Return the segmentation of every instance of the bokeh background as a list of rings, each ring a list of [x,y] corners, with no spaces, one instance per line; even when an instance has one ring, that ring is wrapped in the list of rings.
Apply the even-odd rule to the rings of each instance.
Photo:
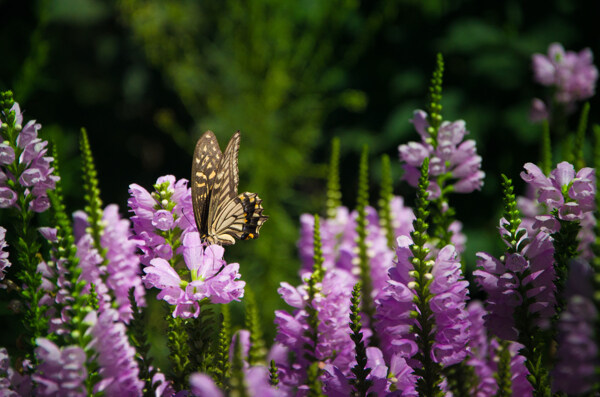
[[[443,114],[447,120],[464,119],[480,153],[487,176],[482,192],[451,198],[468,236],[468,248],[464,258],[468,269],[475,265],[475,252],[485,249],[499,254],[496,226],[501,208],[499,173],[513,177],[520,191],[519,173],[525,161],[538,161],[541,127],[527,120],[531,99],[548,93],[532,80],[531,53],[545,53],[550,42],[562,42],[567,49],[578,51],[588,46],[600,57],[599,1],[504,1],[500,2],[423,0],[356,1],[350,0],[244,0],[210,1],[184,0],[57,0],[20,1],[0,0],[0,89],[13,89],[28,119],[35,118],[43,125],[42,136],[57,144],[70,210],[83,208],[78,142],[79,128],[87,128],[96,161],[104,203],[118,203],[123,215],[127,215],[128,184],[137,183],[150,190],[157,177],[167,174],[189,179],[193,144],[206,129],[214,130],[223,148],[234,131],[241,130],[240,191],[256,191],[264,200],[265,211],[270,217],[257,241],[241,242],[227,249],[226,260],[240,262],[242,275],[258,297],[268,340],[274,335],[273,310],[285,307],[275,291],[282,280],[297,284],[299,264],[296,251],[300,213],[324,213],[325,182],[330,141],[336,136],[341,138],[341,176],[344,205],[354,207],[360,147],[370,145],[371,203],[376,204],[382,153],[397,159],[397,145],[418,138],[409,121],[413,110],[425,106],[428,83],[438,51],[445,56]],[[412,204],[414,191],[400,181],[401,166],[394,160],[395,191]],[[600,122],[599,100],[591,99],[591,121]]]

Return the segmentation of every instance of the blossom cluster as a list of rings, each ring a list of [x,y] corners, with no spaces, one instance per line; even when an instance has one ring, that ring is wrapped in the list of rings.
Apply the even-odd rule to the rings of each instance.
[[[462,193],[467,193],[482,189],[485,174],[481,169],[481,158],[476,151],[476,145],[474,140],[463,140],[468,133],[465,122],[461,120],[452,122],[444,121],[440,126],[436,136],[432,136],[426,112],[420,110],[416,110],[411,121],[421,138],[421,142],[411,142],[399,146],[399,153],[405,172],[403,178],[412,186],[416,188],[419,176],[419,168],[425,158],[429,158],[430,163],[429,172],[431,178],[429,188],[431,200],[437,198],[442,194],[442,189]],[[447,185],[442,180],[453,180],[451,184]]]
[[[53,158],[46,155],[48,142],[41,139],[37,135],[42,126],[34,120],[29,121],[23,126],[23,115],[18,103],[14,103],[9,114],[0,115],[1,126],[0,139],[4,142],[0,143],[0,208],[19,207],[19,205],[27,204],[29,209],[35,212],[43,212],[49,208],[49,203],[47,191],[54,189],[58,176],[54,175],[52,166]],[[14,137],[7,134],[11,129],[18,134]],[[18,204],[18,194],[22,194],[23,202]],[[11,122],[11,126],[6,122]]]
[[[598,70],[593,63],[593,56],[591,50],[587,48],[577,53],[573,51],[566,51],[560,43],[553,43],[549,46],[547,55],[537,53],[532,56],[532,61],[535,81],[545,86],[554,87],[556,91],[553,98],[559,103],[570,104],[576,101],[584,100],[593,96],[595,91],[595,85],[598,78]]]

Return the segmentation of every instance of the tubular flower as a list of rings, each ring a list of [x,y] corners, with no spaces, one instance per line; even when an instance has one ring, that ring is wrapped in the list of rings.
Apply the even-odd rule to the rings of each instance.
[[[358,260],[356,223],[357,211],[349,213],[347,207],[338,207],[336,217],[321,220],[320,229],[324,262],[322,266],[326,269],[339,268],[347,271],[354,275],[358,274],[357,262]],[[373,207],[367,207],[367,242],[369,261],[373,286],[374,299],[387,284],[387,273],[393,264],[394,253],[387,245],[385,232],[380,226],[378,214]],[[301,235],[298,246],[302,263],[302,272],[310,272],[313,265],[313,239],[314,217],[309,214],[302,214],[301,219]],[[411,209],[403,205],[403,198],[396,196],[391,200],[392,225],[396,236],[407,235],[412,231],[412,222],[414,215]]]
[[[446,366],[461,362],[467,356],[470,325],[466,308],[467,290],[468,282],[463,279],[460,263],[457,258],[456,248],[448,244],[437,253],[431,273],[433,278],[430,288],[432,296],[430,307],[434,314],[435,322],[435,340],[432,350],[433,360]],[[390,272],[390,283],[384,290],[384,295],[377,302],[377,322],[376,326],[382,342],[382,350],[389,360],[395,354],[408,359],[416,353],[415,335],[410,332],[415,322],[410,313],[416,309],[413,302],[414,294],[410,286],[412,279],[408,273],[413,269],[411,261],[412,254],[409,248],[413,241],[408,237],[399,237],[397,251],[398,263]]]
[[[411,121],[421,137],[421,142],[412,142],[399,146],[400,160],[404,163],[403,167],[405,171],[403,178],[413,187],[417,186],[420,173],[420,168],[425,158],[430,158],[429,168],[430,182],[428,190],[430,194],[430,199],[434,199],[440,196],[441,189],[448,189],[460,193],[469,193],[475,190],[480,190],[483,185],[485,174],[481,169],[481,157],[476,154],[475,140],[463,140],[467,132],[463,119],[453,122],[443,122],[440,127],[435,140],[427,131],[429,126],[427,119],[427,113],[421,110],[416,110]],[[454,180],[451,184],[441,187],[438,181],[442,179]]]
[[[478,258],[477,265],[478,269],[474,271],[475,282],[489,295],[486,304],[489,312],[485,320],[490,331],[500,338],[514,341],[518,340],[518,332],[514,319],[515,309],[523,304],[526,298],[532,302],[527,309],[535,318],[534,323],[538,326],[544,328],[554,313],[555,299],[555,288],[554,284],[555,272],[553,266],[554,247],[550,235],[540,230],[520,252],[508,253],[500,260],[484,252],[477,253]],[[507,235],[506,222],[503,217],[500,222],[500,232],[503,237]],[[527,233],[523,230],[521,239],[528,238]]]
[[[316,359],[335,366],[346,375],[349,371],[354,359],[354,345],[350,337],[349,317],[351,292],[355,282],[354,277],[342,269],[331,269],[326,272],[322,282],[317,284],[318,291],[312,303],[318,316],[317,343],[315,350]],[[306,307],[308,300],[307,285],[296,288],[286,283],[282,283],[278,291],[287,304],[297,309],[292,315],[283,310],[277,310],[274,315],[278,330],[275,340],[279,342],[279,346],[285,348],[290,352],[294,353],[295,359],[291,363],[284,359],[282,355],[278,355],[274,358],[283,375],[282,382],[289,386],[300,386],[304,380],[303,376],[310,363],[306,357],[306,345],[311,346],[312,342],[307,335],[309,328]],[[311,274],[305,274],[303,279],[307,279]]]
[[[435,361],[447,366],[458,363],[465,358],[469,350],[467,345],[470,337],[470,324],[466,307],[466,303],[468,291],[468,282],[463,278],[460,261],[454,246],[448,245],[441,249],[436,258],[432,269],[433,281],[429,289],[434,296],[430,302],[430,306],[435,315],[436,335],[432,353]]]
[[[559,219],[568,221],[581,220],[586,212],[594,211],[595,182],[594,169],[587,167],[582,169],[575,173],[574,166],[567,162],[561,162],[551,173],[550,177],[546,177],[538,167],[531,163],[526,163],[524,167],[526,171],[521,173],[522,179],[537,190],[538,202],[546,205],[549,211],[557,210]],[[543,216],[535,218],[549,230],[554,231],[558,230],[558,222],[550,220]]]
[[[132,315],[132,311],[129,299],[129,291],[133,288],[137,306],[145,306],[144,291],[139,269],[140,260],[136,252],[137,247],[141,242],[132,238],[129,220],[121,219],[118,213],[118,205],[108,205],[104,210],[103,217],[104,228],[100,240],[100,245],[105,251],[106,261],[102,258],[95,247],[91,235],[87,233],[86,229],[89,225],[86,212],[80,211],[74,213],[74,231],[82,272],[81,277],[94,286],[99,298],[100,313],[108,307],[117,307],[120,321],[128,323]],[[89,292],[89,284],[84,291]]]
[[[597,378],[595,371],[597,364],[597,353],[598,349],[594,335],[598,331],[594,329],[598,314],[592,298],[593,288],[590,281],[593,276],[590,266],[583,261],[573,260],[570,266],[570,272],[566,287],[567,304],[565,310],[561,313],[558,324],[559,335],[558,339],[557,362],[554,372],[554,386],[557,391],[577,395],[590,391]]]
[[[553,221],[552,217],[545,214],[547,207],[536,200],[537,189],[528,183],[526,190],[526,196],[521,196],[517,198],[517,205],[523,216],[521,226],[526,229],[528,236],[535,236],[541,227],[547,232],[557,232],[557,223]],[[595,237],[594,230],[596,223],[593,211],[583,213],[580,222],[581,229],[576,237],[579,243],[577,252],[581,253],[581,259],[590,260],[594,256],[591,247]]]
[[[188,271],[184,280],[177,271],[165,260],[161,258],[153,258],[149,265],[142,270],[147,274],[142,278],[147,288],[155,287],[162,290],[156,297],[164,300],[171,305],[176,305],[172,316],[186,318],[197,317],[200,309],[199,303],[206,299],[214,303],[228,303],[243,297],[245,282],[239,280],[239,263],[228,264],[223,260],[224,248],[218,245],[202,245],[198,232],[189,232],[184,235],[183,242],[183,256]]]
[[[131,196],[128,200],[128,206],[134,214],[131,218],[135,235],[144,242],[140,247],[143,253],[141,261],[144,265],[148,266],[153,258],[161,258],[168,261],[172,259],[178,246],[177,241],[168,241],[164,238],[174,231],[178,239],[181,233],[194,225],[194,217],[191,199],[191,190],[187,187],[188,181],[184,179],[176,180],[174,176],[168,175],[158,178],[154,186],[155,191],[151,193],[137,184],[131,184],[128,189]]]
[[[103,219],[105,226],[101,239],[101,245],[106,251],[107,269],[106,285],[112,291],[119,315],[120,321],[128,323],[133,314],[129,298],[129,292],[132,288],[138,308],[145,305],[144,297],[145,293],[140,274],[140,260],[136,252],[138,241],[133,239],[129,221],[119,217],[118,206],[113,204],[106,207],[104,211]]]
[[[472,392],[474,396],[481,397],[492,396],[496,395],[498,388],[494,375],[496,366],[494,360],[495,356],[494,351],[494,347],[488,339],[484,318],[486,312],[482,304],[478,301],[471,301],[467,307],[470,323],[471,321],[471,337],[469,342],[470,352],[467,362],[467,364],[473,368],[478,379],[478,384]]]
[[[534,73],[534,77],[537,82],[545,86],[553,86],[556,90],[554,98],[557,102],[565,104],[571,104],[576,101],[584,100],[593,96],[595,91],[595,87],[598,76],[598,70],[593,63],[593,55],[590,49],[587,48],[578,53],[571,51],[565,51],[562,45],[558,43],[553,43],[549,46],[547,55],[541,54],[534,54],[532,57],[532,64]]]
[[[471,324],[471,338],[469,345],[471,349],[467,363],[469,366],[473,367],[479,381],[472,393],[472,395],[479,397],[496,396],[498,387],[495,375],[498,370],[498,351],[500,345],[497,339],[488,339],[487,331],[484,325],[485,321],[486,312],[481,303],[477,301],[472,301],[467,307]],[[523,347],[520,344],[513,342],[508,345],[508,349],[511,358],[510,365],[510,369],[512,385],[512,394],[516,396],[532,396],[533,389],[527,378],[529,373],[525,365],[525,357],[519,355],[519,350]]]
[[[4,278],[8,268],[11,266],[11,262],[9,260],[9,253],[5,249],[9,246],[6,242],[6,229],[0,226],[0,290],[7,287],[1,282]]]
[[[54,170],[51,166],[54,158],[46,156],[48,142],[38,138],[38,132],[42,126],[33,120],[23,126],[23,117],[18,103],[14,103],[11,109],[15,114],[13,129],[19,133],[16,137],[8,136],[6,122],[8,115],[0,115],[2,124],[4,128],[0,130],[0,155],[0,208],[17,207],[17,191],[22,191],[24,200],[30,210],[37,212],[43,212],[49,208],[50,204],[46,191],[55,189],[55,184],[59,177],[52,174]]]
[[[38,338],[36,342],[38,346],[35,351],[37,357],[40,363],[32,377],[36,385],[36,395],[45,396],[84,396],[88,394],[85,387],[85,381],[87,376],[86,361],[87,359],[85,351],[79,346],[69,346],[60,348],[51,341],[44,338]]]
[[[107,395],[128,395],[137,396],[141,395],[144,384],[139,378],[139,369],[135,356],[137,351],[130,345],[125,326],[119,319],[119,313],[113,309],[108,309],[98,315],[96,312],[92,312],[85,318],[91,325],[87,332],[93,337],[90,346],[98,354],[94,357],[100,368],[98,372],[102,380],[94,386],[94,393],[103,392]]]

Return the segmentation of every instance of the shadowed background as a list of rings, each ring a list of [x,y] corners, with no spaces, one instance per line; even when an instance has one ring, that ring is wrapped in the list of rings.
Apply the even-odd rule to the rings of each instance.
[[[589,46],[599,56],[598,1],[565,1],[501,2],[491,5],[476,1],[397,0],[393,1],[307,0],[284,2],[277,0],[186,1],[134,0],[43,0],[35,1],[0,1],[0,89],[13,89],[27,119],[35,118],[43,125],[42,138],[53,140],[58,146],[68,205],[72,211],[83,207],[78,146],[79,128],[87,128],[95,158],[104,204],[117,203],[126,217],[129,184],[137,183],[150,190],[157,177],[168,174],[189,179],[193,146],[204,130],[213,129],[223,148],[236,129],[243,131],[239,157],[240,191],[258,192],[270,218],[255,241],[239,243],[226,249],[226,261],[240,263],[243,278],[257,295],[269,344],[274,334],[273,310],[285,307],[275,291],[282,280],[298,284],[296,246],[301,212],[324,213],[326,166],[332,136],[341,137],[341,176],[344,205],[354,207],[360,147],[368,143],[371,155],[371,204],[376,203],[382,153],[397,159],[397,145],[419,138],[409,122],[414,109],[425,107],[427,88],[437,51],[445,56],[443,113],[446,120],[464,119],[483,159],[483,169],[487,175],[483,190],[467,196],[454,195],[451,200],[469,238],[464,261],[471,270],[480,249],[499,253],[496,227],[501,207],[499,173],[513,177],[520,193],[522,184],[518,175],[525,161],[537,162],[542,128],[527,121],[531,98],[547,93],[532,80],[531,53],[547,51],[548,44],[557,41],[575,52]],[[412,203],[414,191],[401,181],[400,163],[392,161],[396,192]],[[590,122],[599,122],[598,99],[592,98]]]

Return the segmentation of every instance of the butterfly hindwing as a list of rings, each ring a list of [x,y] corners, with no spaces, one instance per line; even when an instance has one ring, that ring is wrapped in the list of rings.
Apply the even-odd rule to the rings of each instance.
[[[219,147],[218,142],[213,132],[207,130],[198,141],[195,148],[192,166],[191,184],[192,194],[192,203],[197,227],[201,236],[205,236],[208,231],[208,218],[210,202],[210,198],[223,155]]]
[[[263,210],[262,201],[256,193],[245,192],[226,202],[221,203],[218,207],[216,218],[209,225],[209,238],[222,245],[227,245],[235,243],[234,237],[242,240],[253,239],[259,237],[259,231],[262,225],[269,217],[262,214]]]

